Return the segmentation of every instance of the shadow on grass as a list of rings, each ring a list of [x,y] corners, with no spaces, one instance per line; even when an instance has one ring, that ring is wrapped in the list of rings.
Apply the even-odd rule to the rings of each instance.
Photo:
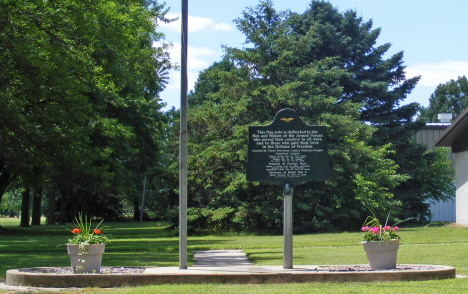
[[[150,251],[134,252],[130,254],[127,252],[108,252],[104,254],[103,259],[103,266],[159,266],[177,266],[179,263],[179,255],[178,250],[174,251]],[[188,252],[188,261],[190,264],[193,260],[193,255]]]
[[[103,266],[175,266],[179,265],[178,238],[174,231],[169,231],[160,223],[153,222],[140,224],[132,222],[130,223],[110,223],[108,227],[103,229],[105,233],[111,234],[111,244],[106,246],[106,252],[103,257]],[[73,236],[66,228],[58,225],[54,226],[42,225],[42,226],[25,228],[17,227],[6,227],[0,234],[0,279],[5,279],[6,270],[11,269],[38,267],[64,267],[71,266],[65,243]],[[223,244],[230,241],[225,239],[199,239],[189,240],[187,261],[191,266],[193,259],[193,248],[210,249],[213,244]],[[67,228],[72,227],[67,224]]]
[[[279,251],[270,251],[252,252],[248,252],[247,255],[248,259],[255,264],[264,264],[266,261],[268,264],[277,260],[282,260],[283,258],[283,254],[282,250],[277,250]]]

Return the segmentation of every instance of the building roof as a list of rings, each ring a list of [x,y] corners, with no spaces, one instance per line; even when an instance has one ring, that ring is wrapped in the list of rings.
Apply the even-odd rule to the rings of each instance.
[[[431,123],[426,123],[425,128],[423,129],[440,130],[444,130],[452,124],[450,123],[440,123],[442,122],[435,123],[429,122]]]
[[[451,147],[453,153],[468,151],[468,109],[467,107],[444,132],[440,136],[435,142],[435,147]]]

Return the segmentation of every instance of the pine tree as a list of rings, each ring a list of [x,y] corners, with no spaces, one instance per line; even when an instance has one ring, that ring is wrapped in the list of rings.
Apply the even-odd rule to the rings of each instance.
[[[197,107],[191,109],[193,184],[193,205],[204,208],[192,209],[192,221],[202,227],[250,230],[280,230],[281,208],[280,188],[267,184],[245,183],[244,166],[247,142],[247,125],[268,125],[278,110],[286,107],[295,109],[306,123],[328,126],[332,177],[326,183],[309,183],[295,188],[295,228],[304,231],[317,230],[331,227],[350,228],[358,225],[370,208],[383,211],[392,207],[398,218],[417,217],[422,222],[429,213],[425,199],[432,197],[436,199],[442,198],[452,185],[446,175],[448,168],[440,154],[427,154],[424,147],[413,142],[414,134],[425,124],[413,121],[419,107],[417,103],[402,104],[420,77],[406,78],[402,51],[386,59],[390,44],[376,45],[381,30],[372,28],[372,21],[364,21],[354,10],[341,13],[328,2],[313,0],[305,13],[276,12],[271,1],[263,1],[254,8],[247,8],[236,22],[238,28],[246,37],[246,48],[226,48],[226,58],[232,63],[226,67],[217,64],[203,73],[197,85],[205,90],[199,91],[196,86]],[[442,179],[429,183],[423,179]]]
[[[310,183],[296,187],[294,198],[294,221],[296,231],[310,231],[334,228],[347,228],[358,227],[362,222],[368,207],[384,210],[396,206],[390,191],[407,177],[396,173],[396,164],[388,158],[390,145],[371,146],[371,141],[377,128],[359,121],[363,104],[344,97],[342,82],[352,80],[353,73],[342,67],[337,66],[337,57],[308,58],[322,37],[313,38],[313,30],[302,36],[293,32],[294,15],[276,12],[270,2],[266,1],[254,8],[247,9],[237,21],[238,28],[246,35],[248,47],[243,49],[227,48],[227,57],[234,65],[229,71],[216,66],[204,73],[210,82],[204,84],[217,85],[215,90],[202,96],[203,103],[191,108],[189,113],[190,135],[191,190],[193,207],[189,211],[193,227],[240,230],[281,231],[282,207],[281,188],[265,183],[247,183],[245,179],[245,167],[248,125],[269,125],[278,109],[287,108],[295,109],[306,123],[328,126],[329,152],[331,163],[331,179],[326,182]]]
[[[312,1],[308,10],[302,14],[292,14],[288,20],[292,29],[291,34],[308,39],[311,45],[306,58],[299,61],[305,63],[330,57],[333,61],[333,66],[345,70],[348,74],[338,81],[343,93],[337,103],[348,101],[362,104],[359,121],[375,126],[377,130],[372,137],[371,144],[375,146],[382,146],[388,144],[393,152],[389,157],[396,162],[399,167],[397,172],[411,177],[393,190],[395,197],[402,204],[399,216],[403,218],[414,216],[423,221],[429,213],[428,205],[423,203],[425,198],[432,197],[436,199],[443,197],[446,186],[433,187],[417,179],[437,172],[441,175],[448,171],[439,164],[440,157],[425,155],[426,149],[414,141],[414,135],[425,125],[420,121],[414,121],[419,105],[415,103],[404,104],[404,100],[414,88],[420,77],[406,78],[402,51],[386,59],[384,57],[391,45],[387,43],[376,47],[377,39],[380,34],[380,29],[372,29],[372,21],[365,21],[354,11],[348,11],[341,13],[328,2],[320,1]],[[420,166],[427,167],[421,171]],[[419,199],[413,202],[412,197]]]

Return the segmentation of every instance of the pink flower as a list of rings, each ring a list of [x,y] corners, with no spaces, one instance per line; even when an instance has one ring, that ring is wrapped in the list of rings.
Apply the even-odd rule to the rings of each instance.
[[[394,225],[393,230],[395,233],[399,230],[399,227],[395,226]]]
[[[385,231],[387,231],[391,230],[391,227],[390,226],[387,226],[383,227],[384,232]]]
[[[373,227],[368,230],[371,231],[372,234],[377,234],[378,233],[380,228],[376,226],[377,227]]]
[[[369,227],[367,226],[363,226],[361,229],[362,232],[367,232],[369,229]]]

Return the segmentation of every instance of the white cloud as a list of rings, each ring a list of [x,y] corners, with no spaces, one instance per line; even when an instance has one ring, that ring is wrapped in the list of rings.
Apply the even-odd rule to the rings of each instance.
[[[223,55],[223,51],[221,50],[216,51],[207,47],[198,47],[188,46],[187,50],[188,52],[188,56],[187,60],[188,64],[188,70],[201,70],[206,68],[210,66],[214,61],[219,60],[222,55]],[[169,51],[171,62],[177,62],[180,66],[181,54],[181,43],[175,42]]]
[[[219,51],[214,50],[207,47],[198,47],[188,46],[187,71],[188,84],[189,90],[192,90],[197,79],[200,71],[212,65],[214,61],[219,61],[222,55],[223,55],[223,51],[219,50]],[[172,90],[180,89],[180,71],[176,71],[170,70],[169,84],[167,85],[167,89],[174,89]],[[177,62],[180,66],[181,56],[181,44],[176,42],[175,42],[169,50],[170,58],[172,62]]]
[[[177,90],[180,91],[181,81],[181,72],[179,71],[171,71],[170,74],[170,80],[168,86],[167,84],[167,89]],[[194,89],[195,82],[197,81],[198,77],[198,72],[192,71],[188,71],[187,74],[188,89],[189,91]]]
[[[441,84],[447,83],[452,79],[456,80],[459,76],[468,75],[468,61],[445,61],[447,62],[433,63],[416,63],[406,68],[406,75],[408,79],[415,76],[421,76],[421,81],[417,84],[420,86],[428,86],[435,87]]]
[[[222,32],[233,31],[236,29],[231,25],[224,22],[219,22],[221,23],[216,22],[211,18],[193,16],[189,15],[188,18],[188,31],[189,33],[206,30],[213,32]],[[181,28],[181,14],[168,13],[166,18],[178,18],[178,20],[167,24],[161,24],[161,28],[166,28],[175,32],[180,32]]]

